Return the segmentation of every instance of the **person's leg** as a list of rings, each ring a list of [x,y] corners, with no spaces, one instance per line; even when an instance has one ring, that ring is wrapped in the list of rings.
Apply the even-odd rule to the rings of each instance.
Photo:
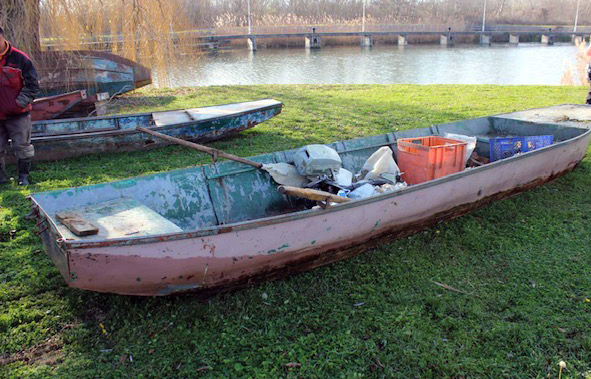
[[[0,120],[0,184],[5,184],[8,180],[5,170],[5,159],[6,151],[8,144],[8,133],[6,129],[4,124],[4,120]]]
[[[5,120],[5,125],[9,136],[12,141],[12,148],[17,159],[18,173],[18,184],[22,186],[29,184],[29,176],[32,158],[34,155],[34,148],[31,144],[31,133],[32,123],[30,114],[23,116]]]
[[[586,70],[587,80],[591,85],[591,63],[588,63]],[[591,87],[590,89],[586,99],[586,104],[591,105]]]

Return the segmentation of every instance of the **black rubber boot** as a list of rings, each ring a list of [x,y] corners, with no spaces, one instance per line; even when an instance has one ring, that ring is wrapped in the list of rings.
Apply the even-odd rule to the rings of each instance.
[[[28,159],[17,160],[18,172],[18,185],[21,186],[26,186],[30,184],[29,180],[29,176],[31,164],[31,160],[30,158]]]
[[[6,177],[5,168],[5,162],[4,157],[1,157],[0,160],[0,185],[5,184],[8,182],[8,178]]]

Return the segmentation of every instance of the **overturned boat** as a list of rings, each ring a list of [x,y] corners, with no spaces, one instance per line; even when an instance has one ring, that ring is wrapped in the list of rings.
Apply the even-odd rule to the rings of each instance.
[[[111,53],[91,50],[82,51],[42,51],[37,58],[37,69],[40,79],[41,96],[54,96],[83,89],[89,97],[98,93],[108,93],[109,97],[137,89],[152,83],[151,70],[133,61]]]
[[[237,103],[190,109],[135,114],[38,121],[32,124],[32,143],[35,147],[35,160],[54,160],[90,154],[119,152],[136,150],[148,147],[158,147],[166,145],[166,141],[157,140],[135,129],[139,126],[187,140],[196,141],[205,141],[223,138],[241,132],[269,119],[280,113],[284,104],[271,98],[256,101]]]
[[[579,164],[587,152],[591,137],[591,107],[580,105],[559,106],[474,119],[338,142],[329,145],[339,153],[345,169],[356,173],[371,154],[381,147],[390,146],[396,152],[396,140],[403,138],[442,135],[452,133],[477,137],[476,155],[489,156],[489,139],[495,136],[553,136],[553,145],[515,155],[388,193],[316,209],[301,210],[297,199],[280,194],[275,183],[266,172],[235,162],[225,162],[144,176],[121,181],[33,194],[31,198],[45,249],[70,286],[88,290],[133,295],[165,295],[190,291],[218,291],[239,288],[258,281],[275,279],[350,257],[383,241],[411,234],[443,220],[459,216],[493,201],[533,188],[568,173]],[[256,156],[252,160],[263,163],[293,162],[295,149]],[[84,235],[84,224],[96,226],[95,234]],[[73,233],[72,221],[78,222],[78,235]]]

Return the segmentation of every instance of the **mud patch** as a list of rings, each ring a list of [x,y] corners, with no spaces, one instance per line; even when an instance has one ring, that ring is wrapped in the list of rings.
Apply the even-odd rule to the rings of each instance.
[[[10,354],[7,354],[0,356],[0,366],[2,366],[17,362],[23,362],[29,364],[34,364],[55,365],[63,362],[64,354],[62,350],[63,345],[61,339],[58,337],[52,337],[41,344],[36,345],[30,348]]]

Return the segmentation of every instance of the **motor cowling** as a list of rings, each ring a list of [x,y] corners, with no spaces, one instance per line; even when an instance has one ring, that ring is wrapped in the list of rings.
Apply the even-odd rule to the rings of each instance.
[[[314,144],[310,145],[307,145],[301,148],[295,153],[294,162],[297,169],[300,174],[307,177],[316,177],[322,175],[331,175],[342,167],[342,161],[338,153],[333,149],[325,145]]]

